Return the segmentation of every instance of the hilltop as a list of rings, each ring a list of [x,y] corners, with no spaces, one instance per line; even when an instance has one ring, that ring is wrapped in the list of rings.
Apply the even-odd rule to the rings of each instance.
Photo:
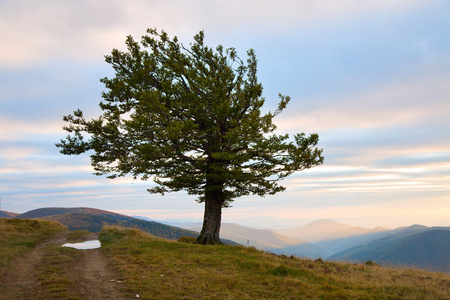
[[[9,228],[0,232],[0,240],[11,241],[3,235],[19,235],[13,242],[1,243],[1,252],[27,245],[29,252],[24,256],[17,257],[11,262],[7,271],[0,276],[0,295],[13,299],[69,299],[90,298],[126,299],[131,298],[152,299],[339,299],[448,299],[450,295],[450,275],[409,269],[399,270],[382,267],[369,261],[361,264],[338,263],[275,255],[250,247],[221,245],[207,246],[158,238],[136,229],[113,227],[104,227],[100,233],[101,249],[79,250],[59,246],[71,236],[80,236],[81,231],[69,232],[54,222],[25,219],[0,219],[0,228],[5,222]],[[50,235],[55,237],[42,244],[44,238]],[[46,235],[38,235],[41,230]]]
[[[336,261],[363,262],[371,260],[379,264],[390,266],[408,266],[443,272],[450,273],[450,227],[429,227],[421,225],[416,225],[394,229],[389,229],[381,227],[367,228],[352,226],[331,220],[317,220],[300,227],[282,230],[256,229],[232,223],[223,223],[221,229],[221,237],[229,239],[245,246],[249,240],[249,245],[261,250],[276,254],[314,259],[318,258]],[[195,230],[200,229],[201,223],[176,223],[184,228]],[[435,230],[444,230],[438,234],[435,234]]]
[[[23,219],[30,218],[44,220],[55,221],[67,227],[69,231],[80,230],[86,230],[95,233],[99,233],[104,225],[114,225],[129,228],[136,228],[158,237],[170,239],[177,239],[182,236],[191,237],[198,237],[198,232],[164,224],[150,220],[148,221],[129,216],[95,208],[80,207],[72,208],[51,207],[47,208],[41,208],[33,210],[20,214],[14,214],[8,218]],[[225,244],[234,245],[238,243],[227,239],[222,240]]]
[[[242,245],[246,246],[248,240],[249,246],[275,254],[315,259],[319,258],[328,260],[354,262],[362,263],[369,260],[373,261],[378,264],[390,266],[411,266],[424,269],[450,273],[450,227],[428,227],[420,225],[398,228],[392,230],[380,227],[371,229],[347,225],[330,220],[317,220],[301,227],[283,231],[292,236],[282,234],[280,230],[256,229],[232,223],[223,223],[221,229],[221,237],[223,242],[227,244]],[[58,208],[54,207],[37,209],[21,214],[8,213],[8,218],[32,218],[57,221],[65,226],[70,230],[87,230],[93,232],[99,232],[104,225],[115,225],[125,227],[138,228],[155,236],[172,239],[177,239],[182,236],[197,237],[202,223],[190,223],[178,224],[181,228],[149,220],[144,220],[140,217],[136,218],[103,210],[83,207],[75,208]],[[307,242],[294,236],[308,238]],[[316,241],[311,244],[310,240]]]
[[[70,208],[56,207],[49,207],[47,208],[41,208],[32,210],[24,213],[16,215],[15,218],[20,218],[24,219],[29,218],[39,218],[51,216],[58,215],[73,213],[81,213],[93,215],[98,216],[112,216],[124,219],[130,218],[130,217],[112,212],[99,209],[83,207]]]
[[[100,232],[104,225],[115,225],[125,227],[137,228],[156,236],[171,239],[177,239],[182,236],[196,237],[199,233],[192,231],[183,229],[151,221],[145,221],[128,216],[108,211],[92,208],[81,207],[73,208],[49,207],[51,208],[42,208],[29,211],[22,214],[15,214],[14,219],[35,219],[56,221],[65,226],[71,231],[78,230],[87,230],[91,232]]]
[[[279,254],[294,255],[302,257],[317,258],[325,253],[321,248],[311,243],[280,234],[275,231],[264,229],[256,229],[233,223],[223,223],[221,226],[221,236],[222,238],[234,241],[241,245],[248,245],[257,249]],[[196,224],[190,224],[186,228],[193,230],[199,230],[201,227],[201,223]]]
[[[0,218],[13,218],[18,215],[19,215],[19,214],[11,212],[5,211],[1,211],[0,209]]]

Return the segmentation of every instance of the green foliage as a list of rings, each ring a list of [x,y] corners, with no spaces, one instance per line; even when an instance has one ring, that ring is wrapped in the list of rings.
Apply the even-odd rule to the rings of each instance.
[[[285,109],[291,98],[280,94],[280,101],[276,111],[265,114],[260,113],[264,103],[261,84],[257,79],[257,60],[254,50],[250,49],[246,61],[241,59],[234,48],[224,49],[221,45],[214,49],[204,45],[204,32],[198,33],[188,48],[175,37],[171,40],[167,34],[150,28],[139,44],[130,36],[126,39],[127,51],[123,52],[115,49],[105,59],[115,70],[115,77],[101,79],[107,89],[100,104],[103,114],[96,119],[86,120],[79,109],[63,119],[70,124],[63,128],[71,134],[57,144],[63,154],[76,155],[92,150],[91,161],[97,175],[107,175],[110,179],[129,174],[144,180],[151,179],[158,185],[149,192],[157,194],[185,189],[189,194],[198,195],[198,201],[203,202],[209,197],[226,207],[237,197],[253,194],[261,195],[274,194],[286,189],[277,182],[298,170],[307,169],[323,163],[322,150],[317,148],[318,134],[312,134],[307,137],[304,133],[296,134],[291,141],[288,135],[273,134],[276,128],[272,119]]]
[[[125,291],[130,297],[139,294],[142,299],[181,299],[185,298],[200,299],[447,299],[450,291],[450,277],[444,274],[432,273],[416,270],[398,270],[377,266],[327,262],[323,260],[314,261],[275,255],[242,246],[206,246],[165,240],[132,231],[115,227],[102,230],[101,237],[107,237],[108,243],[102,242],[102,250],[110,257],[121,277],[126,283]]]
[[[376,266],[379,264],[377,264],[373,261],[371,260],[366,261],[364,264],[370,266]]]

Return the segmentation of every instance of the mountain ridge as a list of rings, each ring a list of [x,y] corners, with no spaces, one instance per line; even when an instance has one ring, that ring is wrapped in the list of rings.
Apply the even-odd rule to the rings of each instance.
[[[93,232],[99,232],[104,225],[113,225],[136,228],[152,234],[156,236],[171,239],[177,239],[182,236],[188,236],[196,237],[199,233],[175,227],[156,222],[140,220],[129,216],[95,208],[81,207],[66,208],[64,207],[48,207],[35,209],[24,213],[15,215],[14,218],[19,219],[36,219],[56,221],[67,227],[70,231],[77,230],[87,230]]]
[[[93,215],[110,215],[119,216],[129,218],[131,217],[125,215],[116,213],[109,211],[104,210],[95,208],[83,207],[74,207],[70,208],[62,207],[47,207],[45,208],[40,208],[28,211],[24,213],[16,215],[15,218],[34,218],[45,217],[67,213],[85,213]]]
[[[390,230],[379,226],[372,229],[340,223],[330,219],[320,219],[309,223],[304,226],[290,229],[276,230],[278,233],[302,240],[312,243],[316,243],[322,241],[349,237],[371,233],[372,233]]]
[[[277,254],[292,255],[314,259],[320,258],[329,260],[354,261],[362,262],[370,260],[378,263],[401,264],[432,269],[444,272],[450,272],[449,262],[450,245],[441,239],[450,239],[447,235],[450,231],[450,227],[429,227],[417,224],[407,227],[401,227],[390,230],[380,227],[369,229],[336,222],[330,219],[312,221],[301,228],[303,231],[310,230],[309,234],[315,234],[318,241],[314,243],[281,234],[279,230],[257,229],[234,223],[222,223],[221,238],[226,244],[237,244],[254,247],[258,249]],[[144,217],[132,217],[103,210],[85,207],[71,208],[64,208],[52,207],[37,209],[21,214],[10,213],[6,217],[24,218],[26,217],[57,221],[66,226],[71,230],[82,229],[98,232],[105,224],[138,228],[159,237],[176,239],[183,235],[196,237],[201,226],[201,222],[195,223],[180,223],[181,226],[192,226],[188,230],[156,222]],[[331,237],[339,237],[334,239],[324,240]],[[433,246],[427,247],[431,240]],[[413,253],[423,253],[417,256]],[[438,260],[432,259],[438,255]],[[319,229],[325,230],[320,234]]]
[[[399,233],[374,240],[366,244],[360,245],[330,256],[328,259],[336,261],[342,261],[361,262],[371,260],[379,264],[391,266],[412,266],[441,272],[450,273],[450,227],[442,227],[420,228],[411,226],[401,230]]]
[[[16,213],[15,213],[7,211],[0,210],[0,218],[13,218],[18,215],[20,214]]]

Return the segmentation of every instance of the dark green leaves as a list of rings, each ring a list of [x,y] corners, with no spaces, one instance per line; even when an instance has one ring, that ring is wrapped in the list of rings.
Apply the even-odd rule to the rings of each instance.
[[[164,193],[184,189],[190,194],[199,195],[199,202],[203,201],[206,193],[213,191],[215,195],[219,195],[224,206],[240,196],[252,194],[265,195],[285,190],[277,182],[296,171],[306,169],[323,163],[322,150],[317,148],[318,134],[313,134],[307,137],[302,133],[294,136],[293,142],[288,135],[274,135],[276,127],[271,120],[286,108],[290,98],[280,94],[280,102],[275,112],[262,115],[261,110],[264,103],[262,96],[262,86],[257,79],[257,60],[254,50],[248,50],[246,63],[239,58],[234,48],[225,49],[220,45],[213,49],[204,44],[204,32],[199,32],[187,48],[175,37],[171,39],[163,30],[160,34],[156,29],[149,29],[139,44],[130,36],[126,38],[127,51],[123,52],[115,49],[105,59],[114,69],[115,77],[100,79],[106,88],[100,103],[103,113],[99,118],[86,121],[80,109],[63,119],[70,124],[63,129],[73,134],[57,144],[63,154],[71,155],[93,150],[91,161],[97,175],[108,175],[112,178],[129,174],[136,178],[151,179],[158,185],[148,191],[155,193]]]

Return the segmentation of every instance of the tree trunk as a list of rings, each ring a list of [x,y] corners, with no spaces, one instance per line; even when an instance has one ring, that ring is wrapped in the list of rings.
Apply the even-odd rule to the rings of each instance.
[[[220,179],[221,175],[217,173],[218,166],[222,166],[223,162],[212,157],[213,156],[208,156],[207,163],[205,192],[204,196],[205,208],[204,213],[203,226],[197,241],[200,244],[208,245],[211,244],[223,244],[219,237],[221,222],[222,207],[225,199],[224,190],[224,181]]]
[[[200,235],[197,239],[198,244],[223,244],[219,237],[221,223],[222,205],[223,202],[218,194],[221,194],[221,191],[213,191],[206,194],[205,200],[205,207],[203,225]]]

